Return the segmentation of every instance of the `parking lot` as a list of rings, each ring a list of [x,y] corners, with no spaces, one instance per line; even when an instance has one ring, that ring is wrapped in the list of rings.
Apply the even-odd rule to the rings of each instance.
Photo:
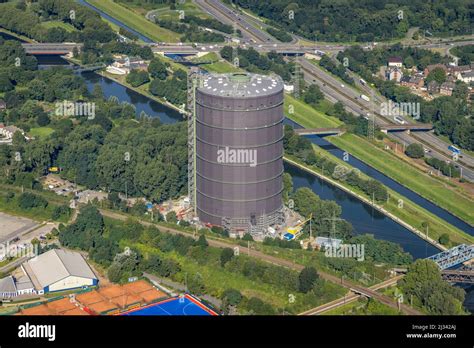
[[[12,239],[32,229],[39,225],[35,221],[25,218],[10,215],[0,212],[0,243],[2,243]]]

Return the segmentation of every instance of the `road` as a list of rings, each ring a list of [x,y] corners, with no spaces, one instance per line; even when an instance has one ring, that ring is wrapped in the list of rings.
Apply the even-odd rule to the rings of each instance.
[[[384,304],[389,306],[398,310],[398,304],[389,297],[379,293],[373,289],[367,288],[336,276],[318,270],[319,277],[349,289],[364,293]],[[300,271],[305,267],[301,265],[288,260],[278,258],[250,248],[239,247],[243,250],[241,252],[253,257],[272,264],[289,268],[298,271]],[[161,231],[174,234],[179,234],[187,236],[193,236],[193,234],[162,226],[139,220],[139,223],[145,226],[153,226],[158,227]],[[122,221],[127,220],[130,216],[106,210],[100,210],[101,214],[104,216]],[[233,248],[237,245],[218,240],[208,239],[209,246],[220,248]],[[403,313],[410,315],[418,315],[422,313],[408,306],[402,304],[400,308]]]
[[[359,84],[372,100],[368,102],[362,99],[359,92],[347,86],[320,68],[315,66],[306,59],[303,58],[298,60],[305,75],[305,81],[308,83],[313,83],[317,84],[330,101],[341,101],[345,106],[347,110],[359,115],[363,115],[370,118],[375,116],[375,124],[380,126],[395,123],[379,113],[381,103],[388,103],[387,99],[377,94],[367,87]],[[426,154],[427,157],[435,157],[444,161],[452,161],[451,152],[447,149],[448,145],[438,137],[431,132],[412,132],[408,134],[405,132],[393,132],[389,135],[396,139],[406,146],[412,143],[420,143],[431,152]],[[464,154],[463,157],[458,160],[457,164],[461,168],[463,177],[467,178],[474,182],[474,157]]]
[[[388,99],[373,93],[369,86],[361,86],[372,98],[370,103],[364,101],[360,98],[360,94],[350,88],[342,87],[340,82],[329,74],[314,66],[306,60],[302,58],[301,63],[303,70],[319,79],[322,92],[332,101],[340,101],[352,112],[367,116],[368,113],[376,118],[375,123],[380,124],[394,123],[393,120],[388,120],[378,112],[382,103],[387,103]],[[255,24],[251,17],[245,14],[240,14],[234,10],[215,0],[195,0],[202,8],[207,8],[209,13],[220,21],[234,22],[257,40],[254,48],[261,51],[265,50],[262,43],[276,41],[271,36]],[[448,144],[432,133],[419,133],[415,134],[399,133],[393,133],[389,135],[396,139],[406,146],[413,143],[420,143],[428,150],[427,157],[435,157],[444,161],[453,161],[452,154],[448,149]],[[457,164],[460,168],[463,177],[474,182],[474,156],[463,154],[462,158],[459,158]],[[470,35],[468,40],[451,42],[449,39],[442,42],[417,45],[412,46],[424,48],[438,48],[443,46],[449,48],[474,43]],[[273,43],[273,49],[285,50],[296,49],[304,50],[303,46]],[[312,52],[316,49],[326,51],[332,46],[332,52],[348,47],[341,45],[337,48],[331,45],[325,45],[329,47],[317,46],[308,48],[306,53]],[[304,79],[312,83],[316,83],[315,79]],[[360,79],[353,74],[355,81]]]
[[[195,0],[195,3],[202,9],[221,22],[236,27],[241,30],[244,40],[244,41],[261,43],[266,42],[279,42],[265,31],[255,27],[255,24],[251,23],[248,17],[239,13],[234,10],[227,7],[219,1],[211,0]]]

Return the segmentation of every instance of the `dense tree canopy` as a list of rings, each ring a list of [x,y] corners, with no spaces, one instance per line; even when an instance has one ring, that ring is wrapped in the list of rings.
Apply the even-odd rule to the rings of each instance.
[[[313,40],[324,41],[359,41],[364,42],[390,39],[404,36],[410,27],[419,27],[423,30],[427,30],[436,35],[450,35],[471,34],[472,27],[469,9],[470,0],[444,0],[429,2],[422,0],[386,0],[355,2],[350,0],[335,1],[331,0],[273,0],[270,7],[266,1],[244,0],[231,0],[236,4],[253,11],[258,15],[268,18],[274,25]]]

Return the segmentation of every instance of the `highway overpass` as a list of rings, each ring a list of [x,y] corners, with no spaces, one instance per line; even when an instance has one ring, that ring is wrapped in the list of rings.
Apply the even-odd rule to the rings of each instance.
[[[337,128],[303,128],[299,129],[294,129],[294,132],[299,135],[333,135],[337,134],[338,135],[343,134],[344,130]]]
[[[80,43],[22,43],[22,45],[25,50],[27,54],[38,55],[65,55],[72,52],[74,48],[77,48],[80,52],[84,44]]]
[[[408,131],[406,132],[415,131],[429,131],[433,129],[434,128],[432,124],[408,124],[404,125],[386,125],[380,126],[381,131],[385,133],[389,132],[400,131]]]

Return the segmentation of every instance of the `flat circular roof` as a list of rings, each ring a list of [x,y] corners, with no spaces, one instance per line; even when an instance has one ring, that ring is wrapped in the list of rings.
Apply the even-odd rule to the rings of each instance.
[[[278,75],[264,75],[248,73],[233,73],[231,74],[214,74],[204,75],[202,86],[198,88],[202,93],[223,97],[228,97],[249,98],[275,94],[278,91],[283,89],[283,81]]]

